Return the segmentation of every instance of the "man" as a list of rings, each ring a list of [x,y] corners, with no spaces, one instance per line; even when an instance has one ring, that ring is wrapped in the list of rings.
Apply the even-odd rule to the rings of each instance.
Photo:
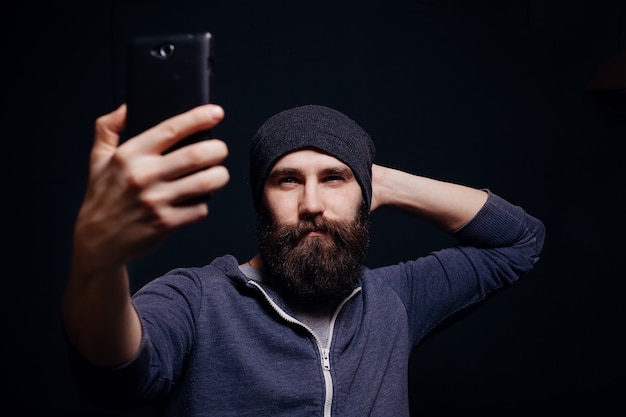
[[[208,206],[200,197],[223,187],[230,177],[221,163],[228,154],[223,142],[211,139],[166,154],[162,152],[192,132],[215,126],[224,117],[221,107],[209,104],[172,118],[120,145],[118,138],[125,121],[125,106],[97,120],[87,193],[76,222],[71,276],[65,293],[63,317],[71,349],[72,369],[86,398],[103,405],[125,407],[134,404],[156,403],[170,416],[408,416],[408,362],[412,349],[437,325],[458,312],[483,300],[489,293],[509,285],[532,269],[541,251],[545,232],[541,222],[489,191],[434,180],[374,164],[375,148],[369,136],[352,119],[328,107],[310,105],[287,110],[270,118],[259,129],[250,147],[250,183],[257,216],[258,255],[243,264],[228,254],[203,267],[176,269],[154,280],[131,297],[125,263],[156,246],[174,230],[207,216]],[[382,206],[394,207],[433,222],[457,238],[460,244],[405,263],[373,269],[362,266],[368,245],[368,214]]]

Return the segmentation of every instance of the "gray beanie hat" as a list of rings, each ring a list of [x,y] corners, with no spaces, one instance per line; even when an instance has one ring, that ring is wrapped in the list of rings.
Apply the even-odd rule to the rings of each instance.
[[[272,167],[278,159],[288,153],[305,148],[313,148],[333,156],[351,168],[361,188],[365,203],[370,207],[372,194],[371,179],[371,168],[375,155],[375,147],[369,135],[354,121],[345,115],[328,107],[316,105],[306,105],[283,111],[271,117],[259,128],[252,141],[250,148],[250,182],[254,206],[259,208],[266,179]]]

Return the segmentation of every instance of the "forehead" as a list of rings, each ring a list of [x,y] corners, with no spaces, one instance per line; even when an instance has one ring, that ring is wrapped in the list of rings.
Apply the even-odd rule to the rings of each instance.
[[[281,170],[287,168],[299,169],[310,168],[327,168],[331,167],[339,169],[346,169],[351,171],[349,167],[338,159],[326,153],[313,149],[301,149],[284,155],[278,159],[270,171]]]

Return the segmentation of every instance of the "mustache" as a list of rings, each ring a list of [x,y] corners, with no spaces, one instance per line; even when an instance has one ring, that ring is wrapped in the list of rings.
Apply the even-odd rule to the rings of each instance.
[[[343,222],[331,220],[321,217],[314,218],[301,220],[295,225],[284,225],[280,228],[279,237],[292,241],[301,239],[312,232],[326,233],[332,236],[340,236],[346,227]]]

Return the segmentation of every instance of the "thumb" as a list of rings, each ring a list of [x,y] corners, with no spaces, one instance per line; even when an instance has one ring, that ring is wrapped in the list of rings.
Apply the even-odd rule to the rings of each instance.
[[[106,160],[115,152],[119,144],[120,138],[120,133],[124,129],[126,120],[126,104],[122,104],[115,110],[96,119],[95,127],[94,140],[92,147],[91,159],[92,165],[98,165],[103,159]]]

